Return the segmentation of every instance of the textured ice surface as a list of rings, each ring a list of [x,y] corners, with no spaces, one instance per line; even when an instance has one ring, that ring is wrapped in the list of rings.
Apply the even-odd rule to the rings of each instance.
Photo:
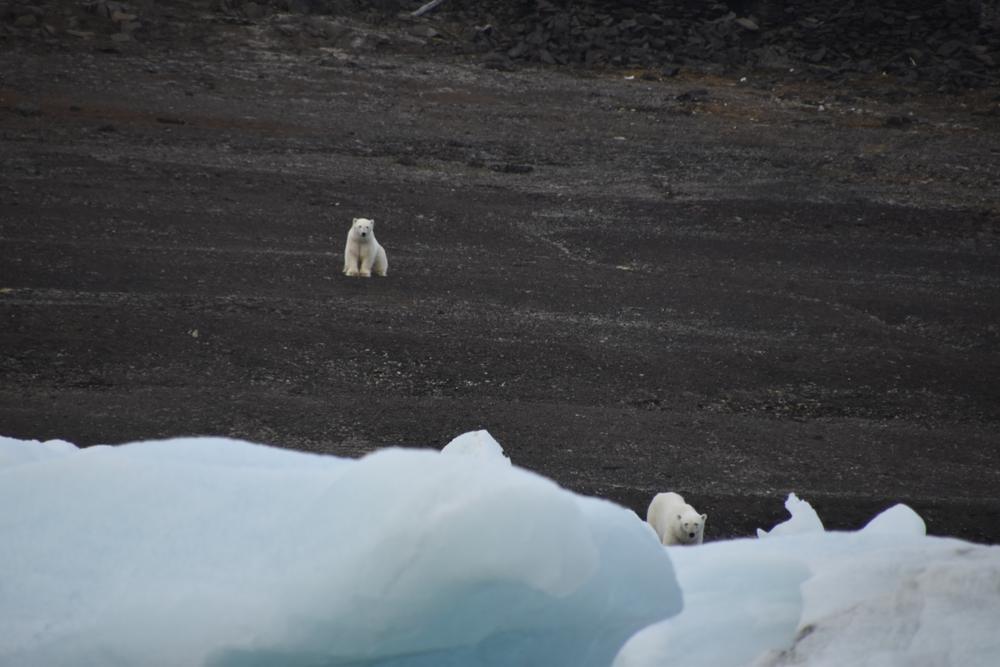
[[[640,628],[678,612],[682,604],[670,561],[646,526],[633,513],[605,501],[573,495],[541,476],[507,465],[484,465],[476,457],[443,455],[437,451],[387,449],[353,461],[216,438],[194,438],[85,449],[2,440],[0,460],[21,462],[0,466],[0,665],[19,667],[317,665],[608,665],[624,641]]]
[[[0,468],[33,462],[76,452],[77,448],[73,444],[60,440],[53,440],[42,442],[31,440],[26,441],[0,436]]]
[[[465,456],[480,459],[484,461],[493,462],[510,465],[511,461],[504,453],[502,446],[485,430],[477,430],[460,435],[452,440],[441,450],[444,455],[452,455]]]
[[[758,538],[813,532],[822,532],[824,527],[820,517],[809,503],[798,498],[795,493],[790,493],[786,500],[785,506],[791,517],[768,531],[757,529]]]
[[[693,548],[668,548],[686,601],[683,613],[641,631],[621,650],[614,667],[712,666],[903,667],[922,665],[941,667],[996,667],[1000,653],[1000,633],[995,632],[1000,614],[1000,548],[925,535],[924,521],[906,505],[896,505],[877,516],[858,532],[825,532],[812,507],[792,494],[785,503],[793,518],[761,534],[768,539],[745,539],[716,542]]]

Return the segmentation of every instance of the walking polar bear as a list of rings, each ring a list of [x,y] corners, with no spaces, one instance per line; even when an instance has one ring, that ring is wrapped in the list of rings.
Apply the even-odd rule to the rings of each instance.
[[[374,273],[379,276],[387,276],[388,264],[386,252],[376,239],[374,233],[374,220],[363,218],[353,218],[352,226],[348,233],[345,250],[344,273],[348,276],[370,277]]]
[[[653,499],[647,511],[647,522],[652,526],[663,545],[685,545],[702,544],[705,524],[707,520],[707,514],[698,514],[693,507],[685,502],[682,496],[674,492],[658,493]]]

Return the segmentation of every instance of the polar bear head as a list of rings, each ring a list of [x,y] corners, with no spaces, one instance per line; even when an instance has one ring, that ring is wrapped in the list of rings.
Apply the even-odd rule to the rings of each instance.
[[[352,233],[360,237],[361,239],[366,240],[373,237],[374,220],[365,218],[353,218]]]
[[[703,541],[704,527],[707,520],[707,514],[699,514],[690,507],[677,514],[677,520],[675,526],[675,535],[679,542],[683,544],[701,544]]]

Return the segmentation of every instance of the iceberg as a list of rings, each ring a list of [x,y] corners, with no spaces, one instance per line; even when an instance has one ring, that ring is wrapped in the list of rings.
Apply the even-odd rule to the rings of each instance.
[[[789,493],[784,506],[790,515],[789,519],[776,525],[768,531],[761,529],[757,529],[757,536],[761,538],[795,534],[823,532],[824,528],[822,521],[810,503],[802,500],[794,493]]]
[[[926,665],[965,667],[995,667],[1000,651],[1000,637],[995,630],[1000,614],[1000,548],[927,535],[923,520],[909,507],[898,504],[881,513],[858,532],[828,532],[810,505],[791,493],[785,504],[792,517],[769,531],[757,531],[763,539],[738,539],[715,542],[696,547],[668,547],[686,603],[682,613],[640,631],[622,648],[613,667],[664,667],[668,665],[727,667],[749,666],[756,667],[872,667]]]
[[[479,456],[447,455],[433,450],[384,449],[354,461],[220,438],[183,438],[81,449],[69,445],[0,440],[0,652],[0,665],[24,667],[189,666],[332,666],[609,665],[624,642],[638,630],[681,611],[682,602],[671,562],[648,527],[632,512],[608,502],[572,494],[544,477],[510,465],[484,465]]]
[[[572,494],[546,478],[512,465],[488,431],[458,436],[441,451],[386,448],[356,460],[299,452],[223,438],[185,438],[79,449],[65,441],[0,441],[0,667],[315,667],[319,666],[404,667],[554,666],[617,667],[871,667],[923,665],[994,667],[1000,652],[1000,548],[927,535],[923,519],[905,504],[891,507],[854,532],[828,532],[812,506],[792,493],[785,502],[791,518],[754,537],[663,548],[650,527],[632,512],[606,501]]]
[[[42,442],[35,440],[21,440],[0,436],[0,468],[27,463],[76,452],[77,448],[71,443],[61,440],[53,440]]]
[[[459,435],[448,443],[442,450],[442,454],[449,456],[463,456],[505,465],[511,465],[510,459],[506,456],[502,447],[487,430],[478,430]]]

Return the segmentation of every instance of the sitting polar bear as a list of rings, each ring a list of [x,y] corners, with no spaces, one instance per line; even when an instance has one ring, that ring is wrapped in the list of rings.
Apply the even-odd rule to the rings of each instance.
[[[386,252],[376,239],[374,233],[374,220],[363,218],[354,218],[352,225],[347,237],[345,252],[344,273],[348,276],[370,277],[373,272],[378,276],[387,276],[388,265]]]
[[[663,545],[681,545],[702,544],[704,528],[707,518],[707,514],[698,514],[693,507],[686,503],[681,495],[673,492],[658,493],[653,499],[647,511],[647,521],[654,529]]]

